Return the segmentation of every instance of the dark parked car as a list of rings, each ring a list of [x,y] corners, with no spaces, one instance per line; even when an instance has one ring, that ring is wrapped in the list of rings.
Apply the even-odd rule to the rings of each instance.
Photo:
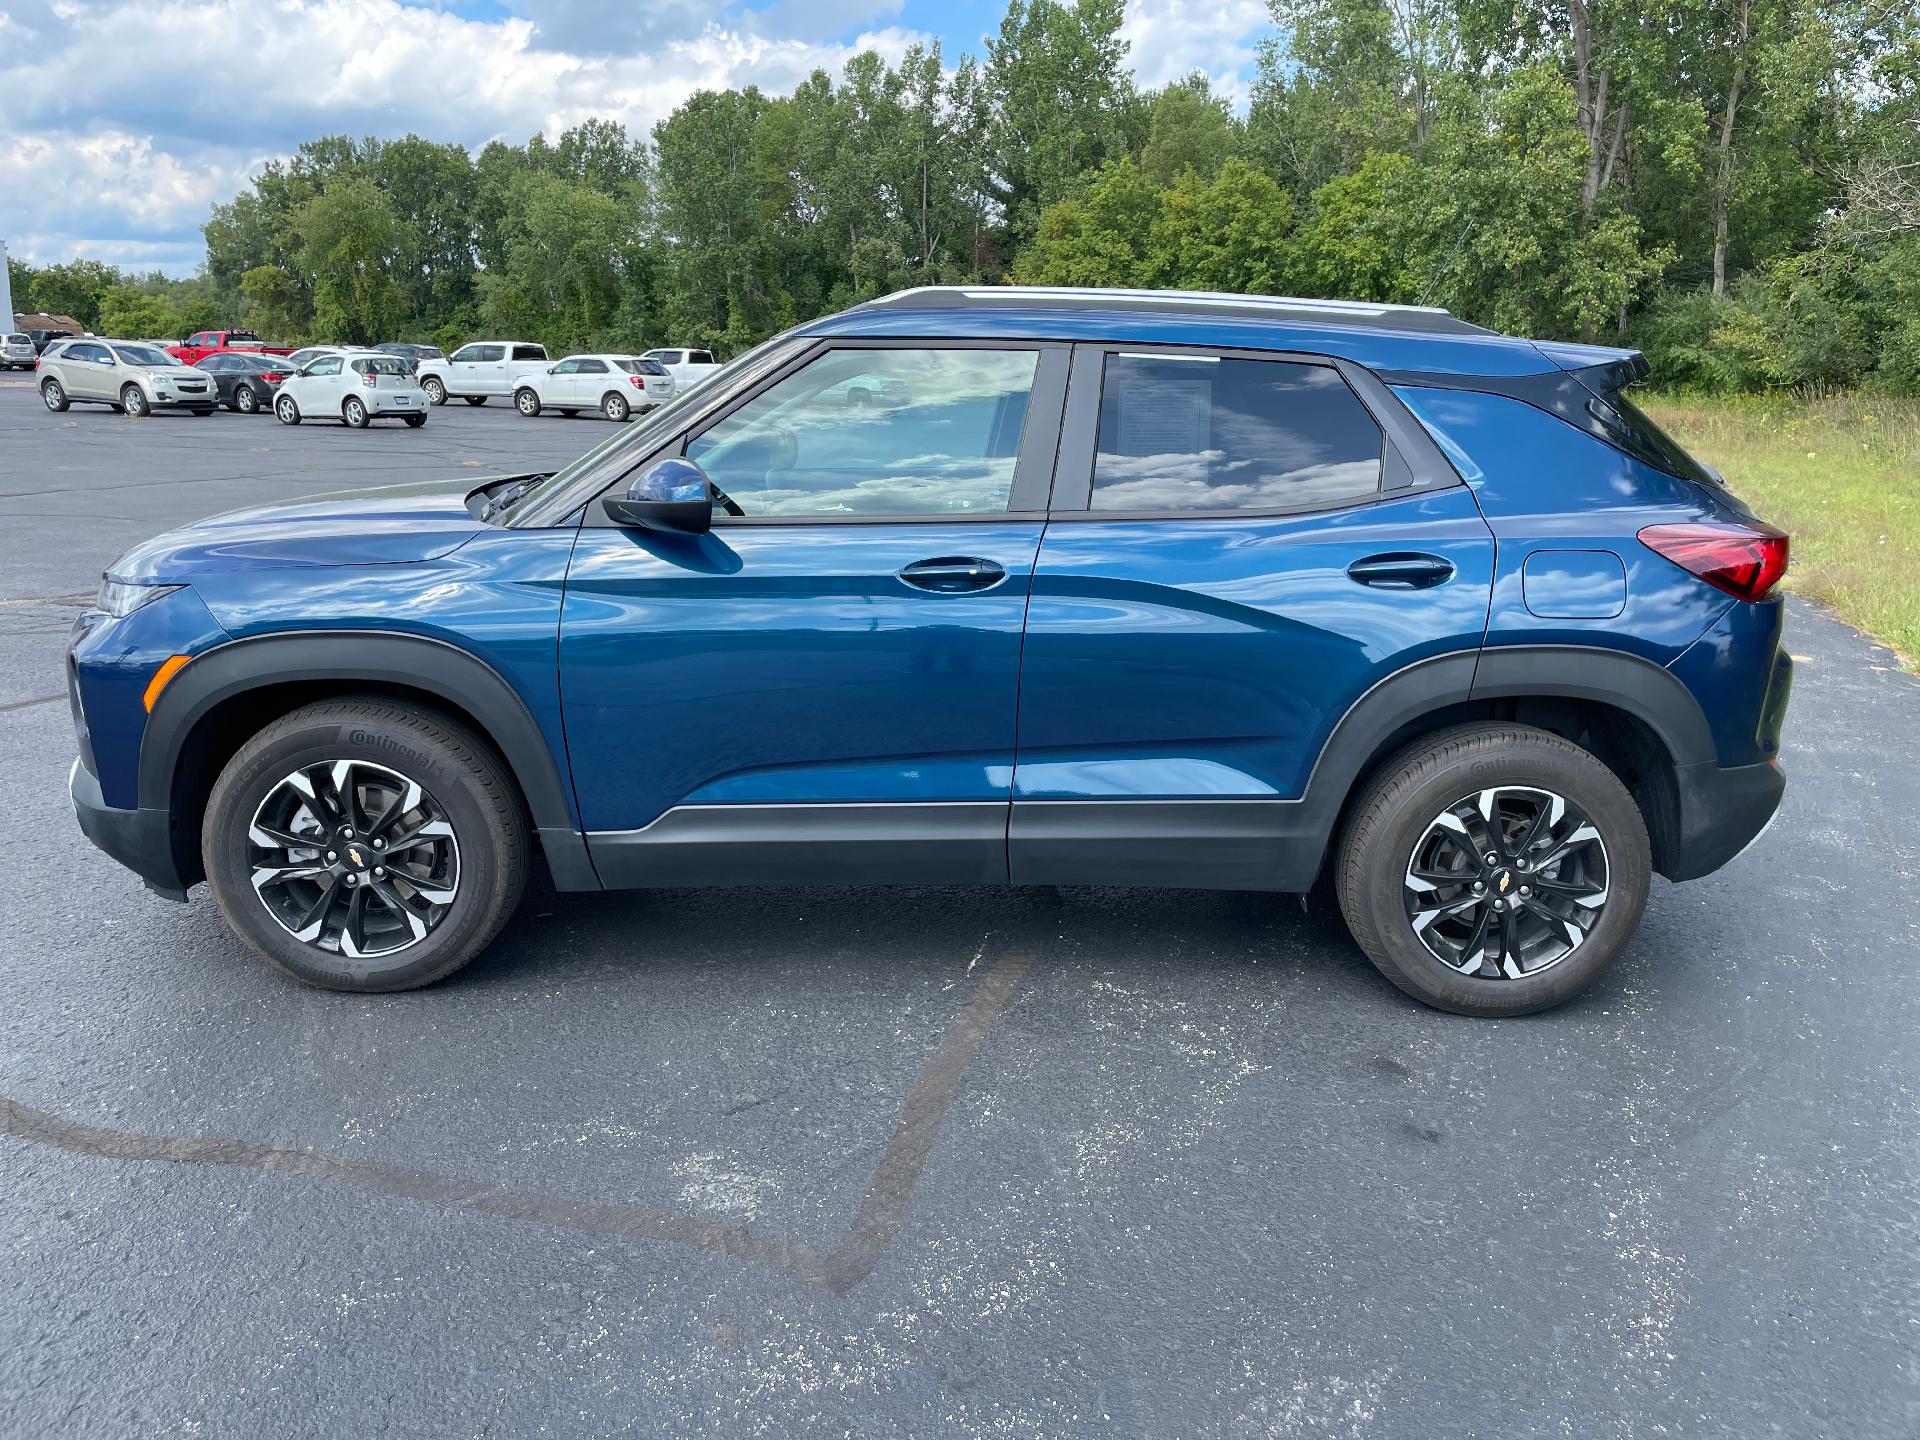
[[[223,351],[210,355],[197,363],[196,368],[209,374],[216,384],[219,401],[229,409],[248,414],[271,410],[275,389],[293,371],[285,356]]]
[[[1559,1004],[1600,975],[1636,931],[1655,871],[1679,882],[1718,870],[1759,836],[1783,795],[1778,749],[1792,670],[1781,639],[1786,542],[1636,409],[1626,390],[1646,369],[1637,352],[1500,337],[1434,309],[1202,295],[987,287],[905,291],[782,334],[553,474],[432,483],[276,504],[202,522],[138,546],[114,564],[71,641],[77,815],[94,841],[174,899],[205,878],[227,922],[272,964],[313,985],[372,992],[428,984],[463,966],[500,931],[540,854],[558,889],[802,883],[1175,886],[1335,893],[1358,945],[1393,983],[1432,1006],[1497,1017]],[[850,381],[900,403],[850,407]]]
[[[49,346],[57,342],[77,337],[82,332],[53,329],[43,329],[35,328],[26,331],[35,352],[36,356],[43,355]]]
[[[428,345],[403,342],[390,342],[377,345],[373,348],[381,352],[398,356],[408,361],[410,373],[418,369],[421,360],[444,359],[444,352],[440,348]]]

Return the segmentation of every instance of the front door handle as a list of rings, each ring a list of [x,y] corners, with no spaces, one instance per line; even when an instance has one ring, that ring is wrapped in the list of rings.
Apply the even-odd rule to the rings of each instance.
[[[1361,584],[1376,588],[1413,590],[1431,588],[1449,580],[1455,573],[1455,565],[1442,557],[1420,553],[1390,553],[1371,556],[1355,562],[1347,567],[1349,577]]]
[[[910,564],[897,572],[898,578],[909,586],[936,593],[961,593],[990,589],[1006,579],[1005,568],[992,560],[968,557],[938,557]]]

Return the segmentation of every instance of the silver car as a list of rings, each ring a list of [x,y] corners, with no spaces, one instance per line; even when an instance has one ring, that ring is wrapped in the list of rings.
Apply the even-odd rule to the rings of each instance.
[[[8,333],[0,337],[0,369],[33,369],[36,358],[36,353],[30,336],[23,333]]]
[[[199,415],[211,414],[217,403],[217,391],[211,376],[183,364],[152,345],[85,337],[50,346],[40,358],[39,390],[48,409],[59,413],[75,402],[102,403],[138,418],[162,409],[185,409]]]

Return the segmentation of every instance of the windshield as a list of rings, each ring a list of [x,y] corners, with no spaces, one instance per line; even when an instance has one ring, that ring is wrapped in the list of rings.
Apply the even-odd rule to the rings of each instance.
[[[114,345],[113,350],[122,362],[132,365],[150,368],[169,368],[179,364],[175,359],[157,348],[141,345]]]
[[[812,341],[808,338],[781,334],[738,357],[696,387],[681,392],[636,423],[621,430],[516,499],[507,523],[517,526],[547,526],[561,522],[596,490],[656,449],[696,409],[707,406],[730,391],[779,367]]]

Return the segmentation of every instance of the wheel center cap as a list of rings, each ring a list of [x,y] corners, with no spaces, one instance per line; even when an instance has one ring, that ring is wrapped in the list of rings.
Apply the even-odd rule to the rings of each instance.
[[[1512,869],[1502,868],[1495,871],[1490,881],[1490,887],[1496,896],[1505,897],[1517,890],[1517,879]]]
[[[367,868],[369,864],[366,851],[356,842],[348,842],[343,845],[341,853],[346,861],[355,869],[363,870]]]

